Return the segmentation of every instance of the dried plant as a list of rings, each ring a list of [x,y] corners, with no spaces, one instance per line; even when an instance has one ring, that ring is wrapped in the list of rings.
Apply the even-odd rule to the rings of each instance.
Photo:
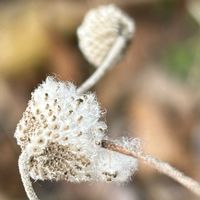
[[[22,152],[19,158],[19,168],[23,184],[27,194],[30,200],[39,200],[33,189],[31,184],[30,177],[35,180],[65,180],[72,182],[98,181],[119,183],[128,181],[133,173],[138,169],[138,160],[140,160],[161,172],[171,177],[200,196],[200,187],[199,183],[188,177],[168,164],[144,153],[141,147],[139,139],[133,139],[123,138],[119,140],[111,140],[106,135],[107,125],[102,119],[103,113],[94,94],[85,92],[93,86],[103,75],[121,56],[127,43],[130,39],[130,35],[134,33],[134,23],[120,10],[112,5],[107,6],[102,6],[89,12],[78,31],[78,35],[80,40],[80,47],[88,61],[98,67],[95,73],[78,88],[70,83],[66,83],[57,80],[52,77],[48,77],[32,94],[31,100],[29,101],[28,106],[16,128],[15,136],[21,148]]]
[[[119,61],[123,54],[129,42],[133,36],[135,29],[134,21],[129,17],[122,11],[114,5],[110,5],[106,6],[101,6],[88,12],[84,19],[82,25],[78,29],[77,33],[79,40],[79,45],[80,49],[87,60],[94,65],[97,69],[94,74],[90,77],[79,87],[78,92],[83,93],[88,90],[96,84],[111,67]]]
[[[101,120],[102,116],[102,112],[94,94],[90,93],[79,95],[74,85],[70,83],[66,83],[56,80],[52,77],[47,77],[46,81],[41,84],[32,94],[32,97],[28,104],[28,106],[16,128],[15,137],[22,150],[22,153],[19,159],[19,167],[23,183],[29,199],[38,199],[31,188],[30,180],[29,176],[35,180],[66,180],[70,182],[100,181],[111,182],[123,182],[127,181],[137,168],[138,164],[137,159],[133,159],[127,156],[114,152],[112,153],[101,146],[102,140],[106,139],[105,134],[107,127],[104,121]]]

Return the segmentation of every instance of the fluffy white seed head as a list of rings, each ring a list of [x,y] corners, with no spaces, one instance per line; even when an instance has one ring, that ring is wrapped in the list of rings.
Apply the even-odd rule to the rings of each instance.
[[[86,15],[81,25],[78,29],[77,33],[79,41],[79,46],[82,52],[88,61],[96,67],[100,66],[103,61],[108,54],[111,49],[119,36],[123,37],[128,41],[132,38],[135,28],[133,20],[130,18],[122,11],[114,5],[108,5],[104,6],[101,6],[95,9],[90,10]]]
[[[102,116],[102,112],[94,94],[90,93],[79,95],[76,88],[73,84],[56,81],[53,77],[49,77],[32,93],[32,97],[28,104],[28,106],[16,128],[15,137],[22,150],[27,152],[30,158],[28,162],[28,168],[30,176],[36,180],[67,180],[71,182],[94,181],[104,181],[123,182],[127,180],[137,168],[137,160],[120,154],[115,152],[111,152],[101,147],[101,141],[105,136],[105,132],[107,128],[105,122],[101,120]]]

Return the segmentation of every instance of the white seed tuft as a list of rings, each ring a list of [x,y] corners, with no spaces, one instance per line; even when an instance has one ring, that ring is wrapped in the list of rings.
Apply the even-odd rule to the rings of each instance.
[[[79,46],[82,52],[88,61],[96,67],[99,67],[114,45],[116,41],[119,36],[123,37],[128,42],[132,37],[135,28],[133,20],[130,18],[122,11],[114,5],[107,5],[105,6],[101,6],[95,9],[90,10],[85,17],[82,24],[78,29],[77,33],[79,41]]]
[[[76,88],[73,84],[56,81],[53,77],[49,77],[32,93],[32,97],[28,104],[28,106],[16,128],[15,136],[19,145],[20,145],[22,150],[27,152],[29,159],[27,168],[31,177],[36,180],[67,180],[71,182],[94,181],[102,181],[123,182],[127,180],[137,168],[137,160],[115,152],[111,152],[101,147],[101,141],[105,136],[105,132],[107,128],[106,124],[101,120],[102,112],[96,99],[95,95],[90,93],[79,95]]]

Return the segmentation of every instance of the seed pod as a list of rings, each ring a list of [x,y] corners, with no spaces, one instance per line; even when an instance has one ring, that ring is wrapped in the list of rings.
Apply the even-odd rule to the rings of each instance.
[[[100,107],[94,95],[90,93],[79,95],[76,88],[73,84],[69,83],[60,82],[49,76],[32,94],[32,97],[25,112],[16,129],[15,137],[23,152],[24,150],[30,159],[26,162],[29,175],[36,180],[67,180],[71,182],[94,181],[104,181],[123,182],[127,180],[137,168],[137,160],[114,152],[111,152],[101,147],[101,142],[105,136],[105,132],[107,128],[105,122],[101,120],[102,114]]]
[[[114,5],[109,5],[107,6],[101,6],[95,9],[89,11],[86,15],[81,25],[78,29],[77,33],[79,42],[79,46],[83,54],[88,61],[96,67],[100,66],[108,54],[118,38],[118,37],[122,37],[128,42],[132,38],[135,28],[133,20],[130,18],[122,11]],[[127,43],[123,46],[126,47]]]

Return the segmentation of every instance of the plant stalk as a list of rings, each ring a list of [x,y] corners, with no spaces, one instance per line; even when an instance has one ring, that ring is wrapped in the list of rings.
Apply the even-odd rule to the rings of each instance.
[[[107,149],[113,151],[129,156],[136,158],[140,160],[146,164],[159,171],[159,172],[164,174],[170,177],[184,186],[194,193],[200,196],[200,185],[198,182],[191,178],[187,176],[183,173],[178,170],[167,163],[160,160],[150,155],[146,154],[142,151],[141,150],[135,151],[131,151],[128,149],[116,144],[111,141],[107,140],[103,140],[102,143],[102,147]]]

